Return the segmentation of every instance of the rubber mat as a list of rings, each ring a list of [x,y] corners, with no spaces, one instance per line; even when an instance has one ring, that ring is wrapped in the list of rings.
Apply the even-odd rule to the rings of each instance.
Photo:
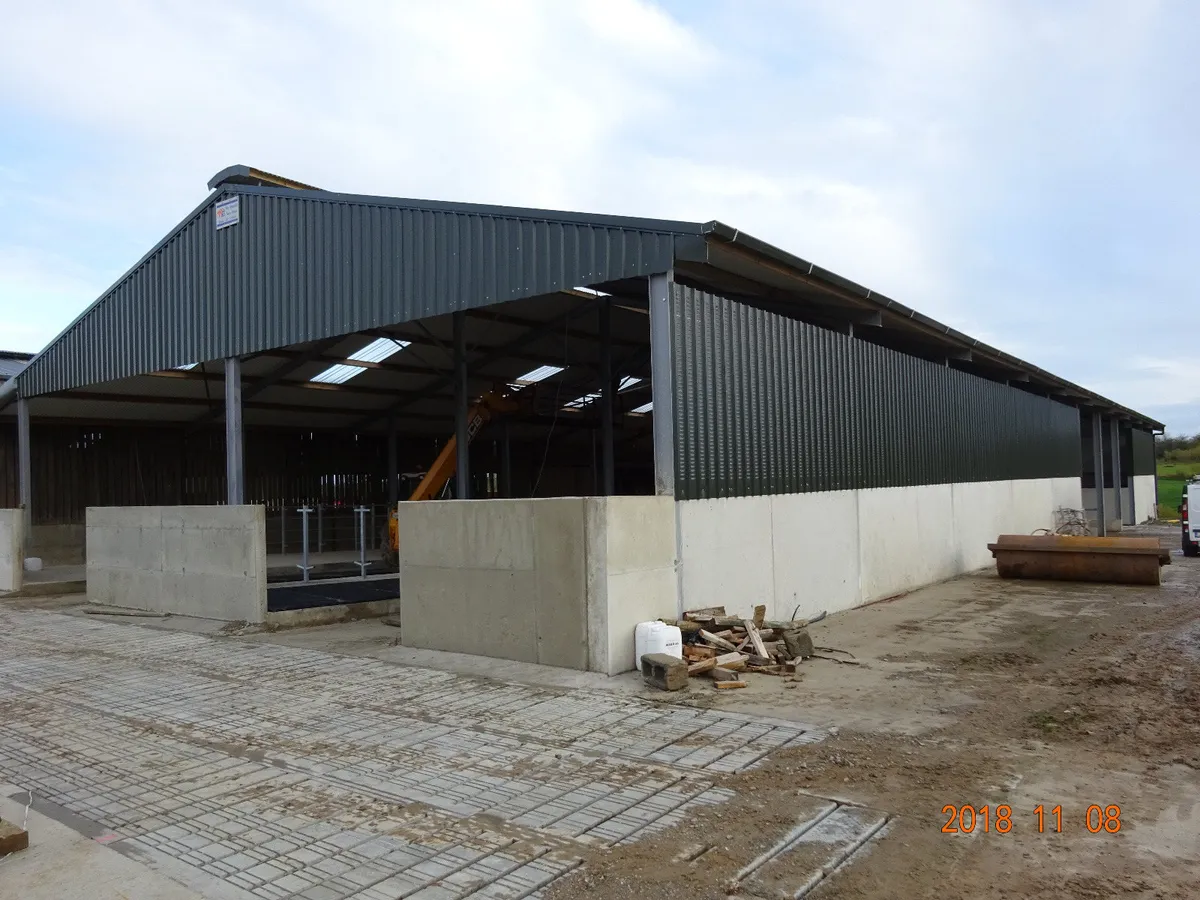
[[[311,583],[268,587],[268,612],[288,611],[302,609],[358,603],[397,598],[399,594],[398,579],[376,579]]]

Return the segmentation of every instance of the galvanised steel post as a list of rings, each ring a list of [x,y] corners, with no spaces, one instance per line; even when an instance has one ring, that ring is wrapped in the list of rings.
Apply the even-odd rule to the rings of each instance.
[[[27,398],[19,397],[17,401],[18,469],[19,501],[22,510],[23,525],[22,560],[26,555],[31,542],[32,526],[32,492],[30,416]]]
[[[366,555],[366,535],[365,535],[367,507],[361,505],[354,510],[358,515],[358,522],[360,559],[356,564],[360,569],[361,578],[365,580],[367,576],[367,568],[371,564],[367,562]]]
[[[672,337],[672,309],[670,296],[673,271],[649,277],[649,305],[652,383],[652,428],[656,495],[675,495],[675,444],[673,402]]]
[[[240,505],[244,503],[244,443],[242,409],[241,360],[237,357],[230,357],[225,360],[225,392],[227,479],[227,504],[232,505]]]
[[[390,417],[388,425],[388,442],[387,449],[388,471],[388,493],[389,513],[396,508],[398,501],[398,489],[397,434],[395,417]]]
[[[1098,411],[1093,411],[1092,415],[1093,455],[1093,461],[1095,476],[1096,505],[1097,513],[1097,534],[1104,537],[1107,532],[1107,520],[1105,508],[1105,473],[1103,461],[1103,427],[1102,418]]]
[[[455,409],[456,465],[455,494],[457,499],[470,499],[470,483],[468,416],[468,375],[466,353],[465,326],[465,314],[457,311],[453,316]]]
[[[1114,517],[1120,522],[1124,523],[1121,479],[1120,434],[1120,422],[1115,417],[1110,424],[1111,456],[1112,479],[1114,486]]]
[[[614,410],[616,402],[616,386],[613,375],[612,342],[611,324],[612,314],[612,298],[604,298],[599,305],[600,359],[601,401],[600,407],[601,423],[601,450],[602,468],[601,493],[606,496],[612,496],[615,491]]]
[[[309,514],[314,510],[306,505],[296,510],[302,514],[302,562],[298,567],[302,569],[304,583],[309,581],[309,573],[312,567],[309,563]]]

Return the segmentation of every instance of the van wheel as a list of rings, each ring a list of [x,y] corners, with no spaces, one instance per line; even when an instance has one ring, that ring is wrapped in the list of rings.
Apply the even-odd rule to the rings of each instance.
[[[1187,557],[1196,557],[1200,556],[1200,545],[1185,536],[1182,542],[1183,555]]]

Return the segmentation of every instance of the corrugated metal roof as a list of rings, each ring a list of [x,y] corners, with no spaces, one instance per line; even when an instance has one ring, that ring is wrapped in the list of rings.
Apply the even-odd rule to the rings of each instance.
[[[237,165],[217,174],[215,191],[38,355],[19,377],[0,387],[0,407],[14,394],[35,396],[234,355],[242,355],[588,285],[601,285],[692,266],[794,294],[790,304],[829,299],[836,314],[867,314],[892,327],[889,335],[901,342],[911,336],[997,365],[1040,386],[1160,430],[1162,424],[973,339],[896,302],[718,222],[702,223],[331,193]],[[238,197],[239,223],[217,229],[214,205],[230,197]],[[721,295],[730,291],[725,283],[700,285]],[[272,187],[272,180],[298,187]]]
[[[20,378],[19,391],[28,397],[226,356],[239,355],[585,285],[653,274],[671,268],[677,234],[700,234],[699,224],[401,200],[249,186],[216,191],[41,353]],[[227,195],[239,197],[240,223],[217,230],[213,206]]]
[[[33,354],[0,351],[0,381],[5,381],[13,377],[25,368]]]

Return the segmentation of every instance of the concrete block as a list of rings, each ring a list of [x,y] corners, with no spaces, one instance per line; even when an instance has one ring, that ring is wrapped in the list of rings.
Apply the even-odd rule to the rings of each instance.
[[[644,654],[641,660],[642,673],[646,684],[668,691],[674,691],[686,689],[688,685],[688,674],[687,663],[682,660],[666,654]]]
[[[10,854],[27,849],[29,844],[28,833],[14,824],[0,820],[0,859]]]
[[[814,656],[814,646],[810,633],[805,629],[794,629],[784,632],[783,639],[789,659],[801,658],[805,659]]]

